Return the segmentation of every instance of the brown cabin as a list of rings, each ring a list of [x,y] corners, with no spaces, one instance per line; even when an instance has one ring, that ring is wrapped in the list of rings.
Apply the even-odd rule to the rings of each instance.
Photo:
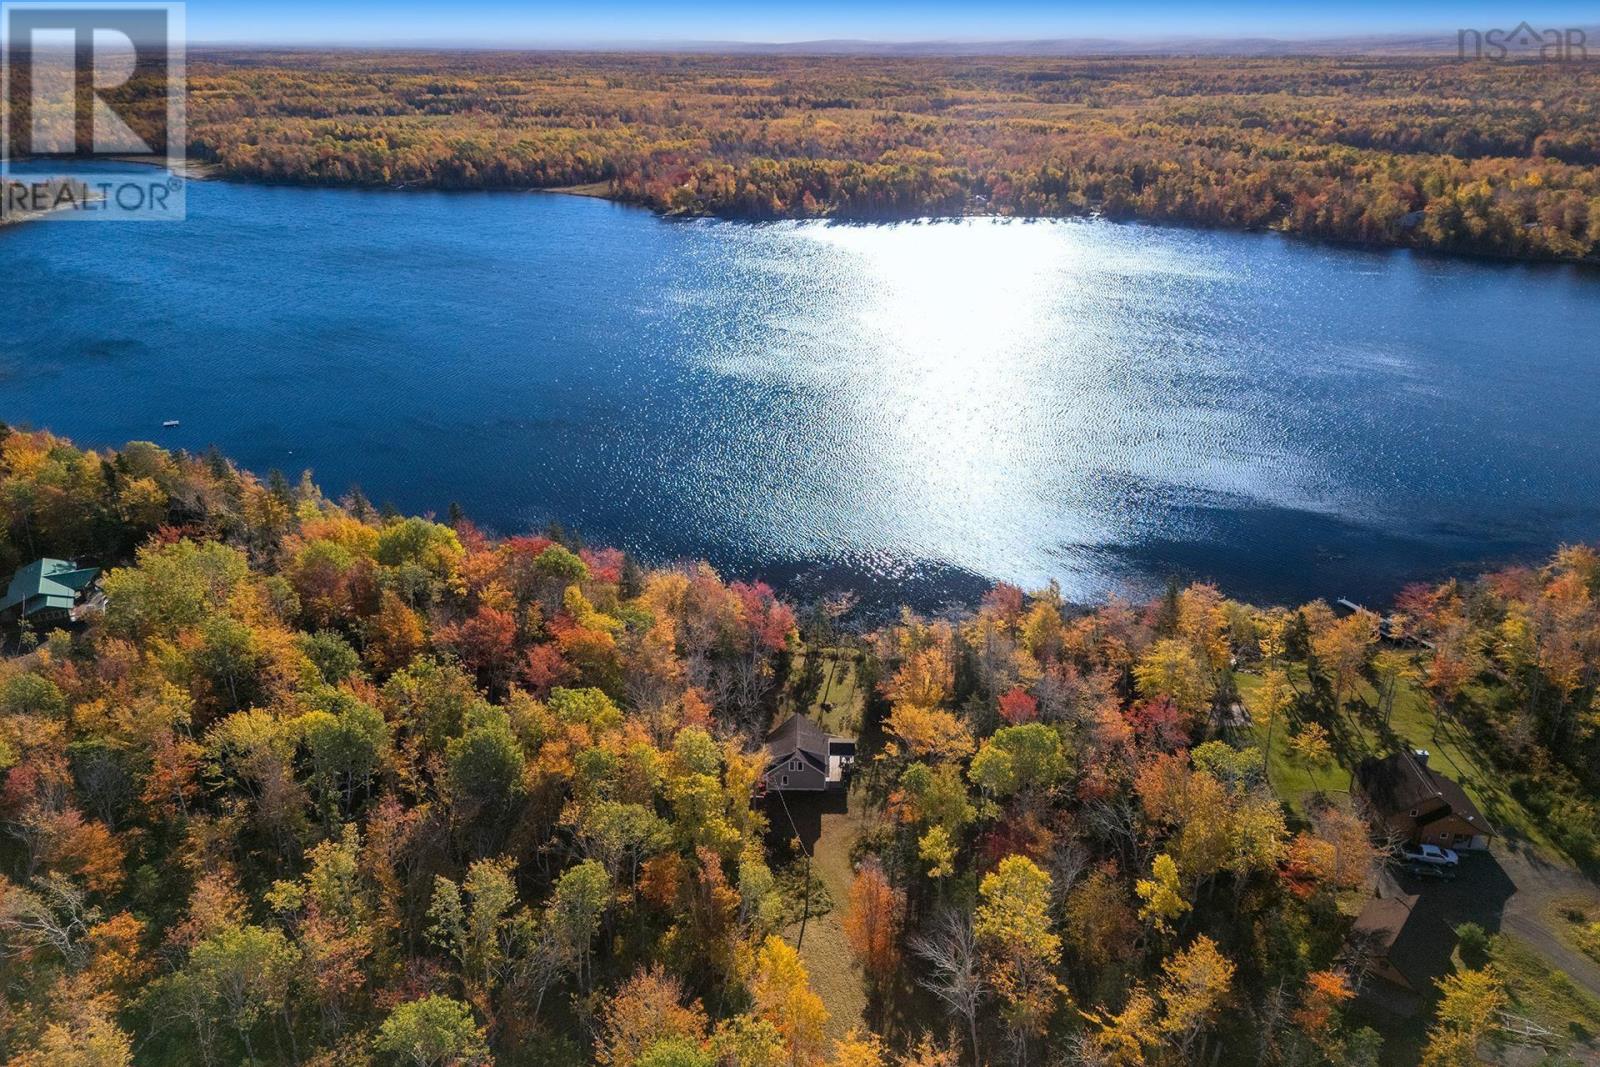
[[[1427,844],[1461,850],[1485,850],[1496,832],[1459,784],[1429,768],[1427,751],[1403,752],[1381,759],[1371,757],[1356,767],[1355,788],[1371,809],[1375,821],[1390,834],[1396,835],[1412,846]]]
[[[1356,920],[1349,938],[1351,949],[1367,973],[1408,991],[1420,992],[1418,983],[1401,968],[1410,963],[1404,942],[1412,922],[1412,914],[1419,898],[1415,894],[1370,899]],[[1421,989],[1428,986],[1424,980]]]

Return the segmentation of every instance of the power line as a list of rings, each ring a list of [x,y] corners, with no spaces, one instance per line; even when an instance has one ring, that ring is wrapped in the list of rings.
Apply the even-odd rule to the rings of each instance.
[[[800,846],[800,851],[805,857],[805,894],[800,912],[800,936],[795,937],[795,953],[805,942],[805,924],[811,917],[811,850],[805,847],[805,838],[800,837],[800,828],[795,823],[794,814],[790,814],[789,803],[781,788],[772,791],[778,793],[778,801],[784,808],[784,817],[789,820],[789,828],[795,834],[795,843]]]

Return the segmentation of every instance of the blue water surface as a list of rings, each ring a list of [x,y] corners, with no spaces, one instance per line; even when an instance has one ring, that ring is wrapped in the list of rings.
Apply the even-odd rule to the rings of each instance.
[[[558,520],[593,541],[625,546],[652,560],[705,557],[731,574],[765,576],[799,596],[849,587],[873,603],[944,604],[999,578],[1035,587],[1054,578],[1071,599],[1152,592],[1170,575],[1216,579],[1232,594],[1273,602],[1339,596],[1383,600],[1407,580],[1545,554],[1565,539],[1600,538],[1599,274],[1579,268],[1501,264],[1332,247],[1268,236],[1084,222],[968,221],[869,226],[672,221],[603,201],[562,195],[368,192],[192,183],[185,223],[32,223],[0,231],[0,419],[49,428],[92,446],[142,439],[197,451],[214,444],[255,471],[309,469],[333,495],[357,483],[374,501],[440,514],[454,500],[483,525],[510,534]]]

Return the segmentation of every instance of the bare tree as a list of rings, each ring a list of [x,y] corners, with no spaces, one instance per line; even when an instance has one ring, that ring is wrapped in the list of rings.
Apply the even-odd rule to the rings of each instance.
[[[88,748],[75,759],[74,773],[88,807],[111,831],[117,828],[116,815],[133,795],[132,779],[126,768],[109,746],[100,745]]]
[[[531,1019],[537,1023],[546,994],[564,972],[562,953],[550,923],[535,921],[530,917],[518,924],[517,934],[521,949],[510,981],[520,1001],[526,1003],[527,998],[532,997]]]
[[[1092,854],[1077,841],[1069,841],[1055,850],[1049,861],[1052,895],[1057,909],[1063,907],[1066,899],[1092,861]]]
[[[84,942],[89,929],[99,918],[98,909],[87,906],[85,891],[60,875],[51,875],[35,883],[37,893],[7,882],[0,883],[0,950],[8,957],[22,957],[36,947],[47,946],[59,954],[71,970],[77,971],[87,962]]]
[[[1342,946],[1338,961],[1347,976],[1352,990],[1359,993],[1365,985],[1374,967],[1384,958],[1385,950],[1382,943],[1382,932],[1357,932],[1353,931]]]
[[[1110,1062],[1109,1057],[1099,1048],[1088,1034],[1081,1032],[1068,1036],[1060,1045],[1051,1061],[1051,1067],[1106,1067]]]
[[[739,657],[728,666],[730,703],[737,728],[756,739],[764,735],[768,709],[767,699],[773,688],[772,672],[764,658],[754,652]]]
[[[1291,1004],[1281,981],[1277,986],[1267,991],[1254,1014],[1257,1033],[1257,1063],[1264,1065],[1281,1060],[1280,1038],[1289,1020]]]
[[[1118,797],[1092,803],[1085,812],[1085,822],[1093,835],[1114,845],[1118,850],[1124,869],[1141,870],[1147,866],[1151,849],[1141,834],[1140,815],[1132,799],[1128,797]]]
[[[640,719],[649,725],[654,740],[659,746],[666,742],[668,733],[665,710],[678,692],[679,680],[673,673],[648,657],[636,653],[628,659],[624,675],[624,686],[629,705],[637,711]]]
[[[918,983],[935,995],[951,1014],[965,1021],[971,1043],[974,1064],[981,1063],[976,1020],[978,1010],[986,990],[979,966],[979,950],[971,914],[948,907],[935,917],[929,933],[913,937],[910,941],[911,950],[930,966],[928,973],[918,977]]]

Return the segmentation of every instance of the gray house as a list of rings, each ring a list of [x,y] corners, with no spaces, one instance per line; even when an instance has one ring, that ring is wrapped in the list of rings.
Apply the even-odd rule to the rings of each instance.
[[[766,788],[788,792],[820,792],[844,787],[855,756],[856,743],[854,739],[832,735],[806,716],[795,713],[766,737],[767,765],[762,779]]]

